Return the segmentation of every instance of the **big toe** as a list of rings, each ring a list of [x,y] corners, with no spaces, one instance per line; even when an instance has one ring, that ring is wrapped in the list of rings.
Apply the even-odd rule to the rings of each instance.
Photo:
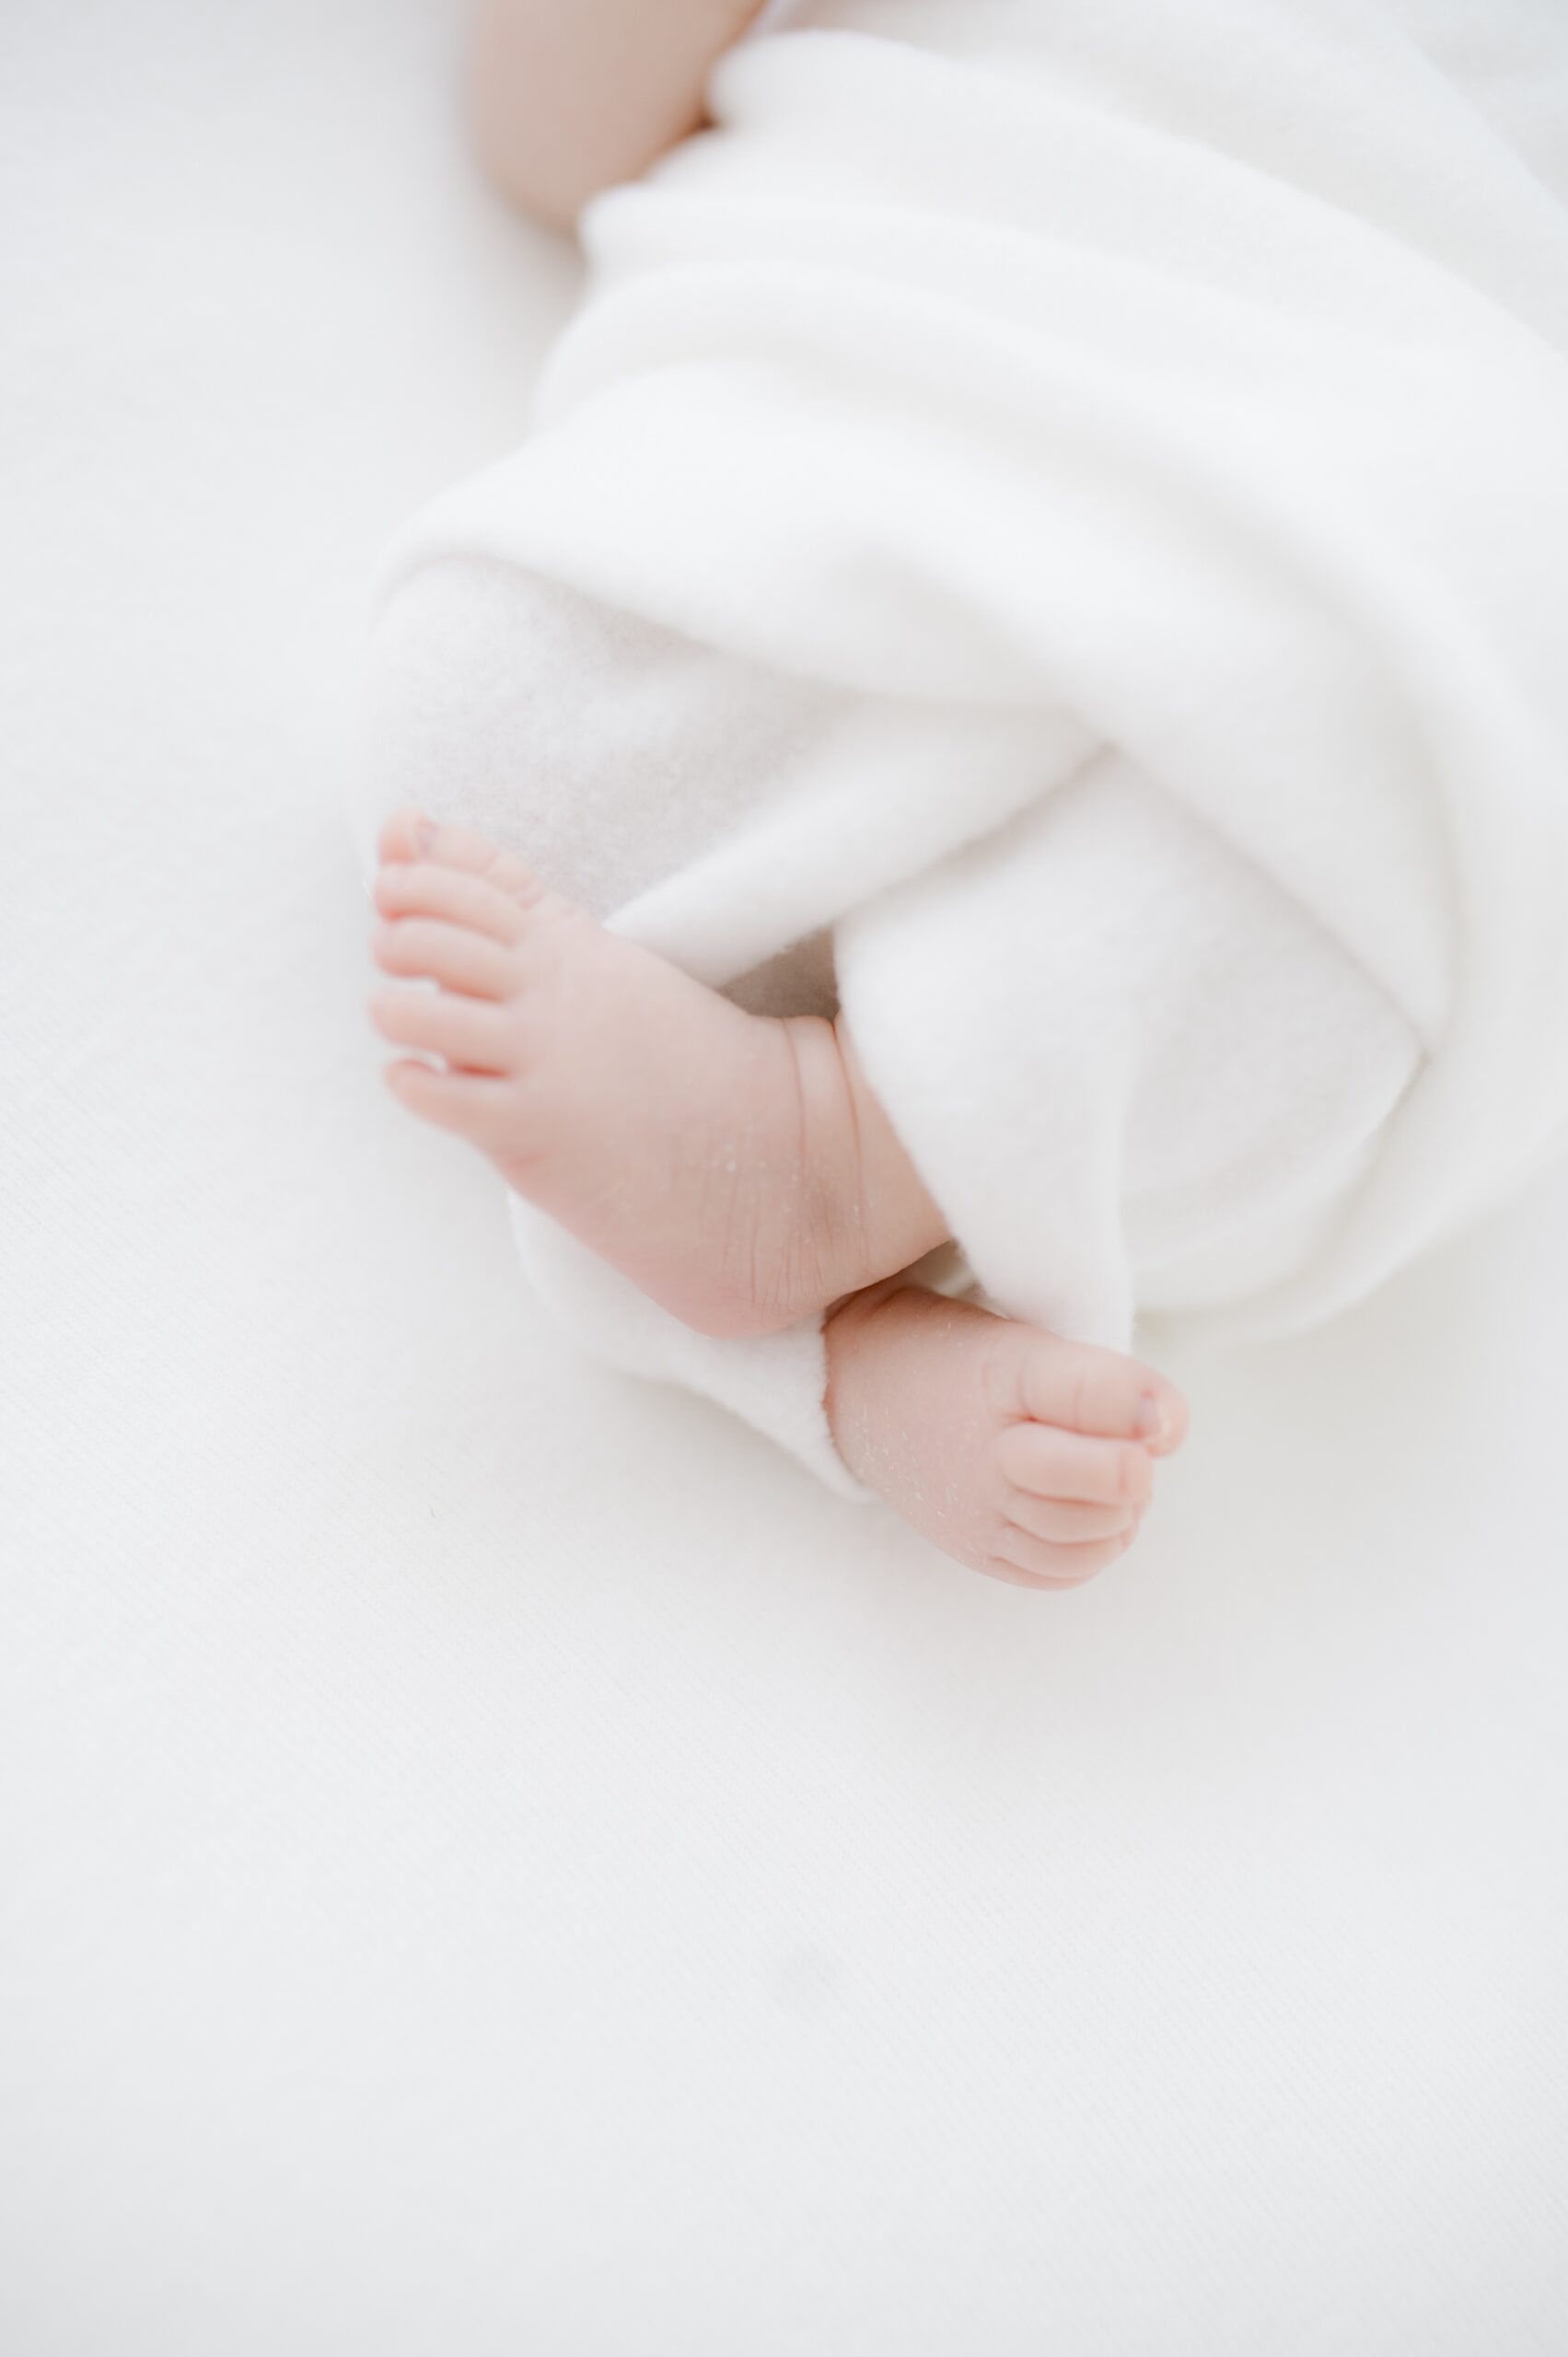
[[[1152,1367],[1113,1350],[1074,1342],[1038,1329],[1030,1336],[1028,1349],[1011,1354],[1006,1389],[1017,1391],[1016,1399],[998,1399],[1003,1410],[1093,1436],[1141,1440],[1156,1456],[1172,1453],[1185,1435],[1188,1413],[1179,1392]]]

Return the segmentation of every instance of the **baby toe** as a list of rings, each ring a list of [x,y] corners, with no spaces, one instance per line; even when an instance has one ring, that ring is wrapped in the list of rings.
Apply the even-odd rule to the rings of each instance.
[[[523,915],[515,900],[485,878],[471,873],[431,863],[395,863],[382,866],[372,894],[377,910],[390,919],[421,913],[470,928],[509,946],[515,946],[524,931]]]
[[[1040,1496],[1023,1489],[1013,1492],[1005,1506],[1009,1522],[1024,1532],[1055,1545],[1073,1545],[1118,1538],[1133,1527],[1143,1509],[1130,1503],[1090,1504],[1070,1499]]]
[[[512,1106],[512,1093],[504,1080],[464,1073],[441,1072],[417,1060],[402,1060],[387,1066],[384,1076],[391,1091],[407,1109],[428,1122],[486,1147],[504,1128]]]
[[[396,988],[376,993],[370,1004],[371,1019],[379,1035],[392,1043],[437,1054],[453,1067],[494,1074],[509,1071],[512,1061],[510,1033],[504,1012],[492,1004],[443,991],[433,993],[419,989]]]
[[[386,972],[405,978],[435,981],[449,990],[497,1001],[510,995],[516,981],[515,961],[501,944],[469,928],[414,914],[374,929],[370,946],[374,961]]]
[[[1144,1395],[1156,1380],[1141,1364],[1113,1351],[1069,1341],[1045,1331],[1030,1332],[1025,1347],[1011,1350],[1005,1368],[1007,1399],[993,1402],[1005,1411],[1098,1436],[1141,1438],[1144,1432]]]
[[[564,907],[522,861],[486,838],[458,827],[424,821],[416,830],[420,856],[428,862],[482,879],[492,888],[506,896],[518,909],[528,913],[550,905]]]
[[[377,857],[380,862],[411,862],[421,856],[421,829],[430,824],[416,808],[405,807],[392,814],[383,824],[377,841]]]
[[[1104,1505],[1145,1506],[1153,1493],[1153,1467],[1148,1449],[1140,1442],[1100,1438],[1033,1421],[1022,1421],[1005,1429],[996,1439],[996,1464],[1005,1482],[1036,1497]]]
[[[1109,1539],[1074,1544],[1058,1544],[1040,1539],[1016,1526],[1009,1526],[999,1535],[993,1550],[983,1568],[995,1576],[1035,1586],[1061,1589],[1083,1585],[1124,1553],[1137,1534],[1135,1527]]]
[[[1189,1427],[1189,1411],[1183,1396],[1167,1381],[1146,1367],[1138,1370],[1143,1379],[1139,1416],[1140,1430],[1148,1448],[1156,1456],[1172,1455],[1185,1441]]]

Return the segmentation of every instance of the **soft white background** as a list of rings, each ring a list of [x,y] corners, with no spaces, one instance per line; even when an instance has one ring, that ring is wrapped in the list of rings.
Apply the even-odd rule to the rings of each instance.
[[[1568,2345],[1565,1814],[1564,1178],[1325,1335],[1189,1375],[1197,1426],[1145,1544],[1094,1589],[1060,1600],[984,1585],[848,1505],[710,1409],[586,1368],[542,1327],[514,1273],[501,1199],[478,1162],[395,1112],[363,1019],[365,905],[342,810],[364,612],[378,545],[406,508],[517,438],[534,363],[575,283],[569,252],[502,215],[470,180],[456,124],[454,17],[440,0],[8,1],[0,18],[4,749],[3,1349],[5,1959],[0,2348],[21,2357],[1558,2357]]]

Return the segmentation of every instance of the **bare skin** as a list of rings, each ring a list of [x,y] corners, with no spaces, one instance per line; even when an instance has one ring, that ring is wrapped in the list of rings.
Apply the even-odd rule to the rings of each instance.
[[[1173,1387],[1137,1361],[1086,1348],[909,1283],[900,1273],[946,1238],[946,1226],[869,1086],[844,1024],[753,1017],[544,890],[523,865],[482,841],[405,812],[383,834],[375,956],[389,976],[437,986],[378,993],[371,1014],[384,1038],[424,1054],[390,1065],[388,1083],[412,1112],[479,1145],[505,1178],[687,1324],[717,1337],[766,1333],[825,1311],[828,1418],[845,1464],[926,1538],[971,1568],[1019,1585],[1078,1585],[1128,1549],[1150,1501],[1155,1458],[1180,1446],[1187,1412]],[[760,11],[755,0],[480,0],[469,85],[480,159],[505,194],[552,226],[569,226],[589,196],[638,174],[702,123],[707,71]]]
[[[839,1452],[856,1477],[889,1501],[917,1531],[960,1562],[992,1577],[1028,1587],[1080,1585],[1131,1548],[1152,1498],[1156,1458],[1171,1453],[1186,1434],[1186,1410],[1172,1387],[1134,1359],[1079,1344],[895,1279],[837,1306],[827,1318],[828,1414]]]
[[[636,176],[701,124],[707,70],[758,14],[763,0],[482,0],[476,16],[470,70],[470,110],[476,147],[489,177],[514,203],[552,226],[568,228],[589,196]]]
[[[388,923],[377,935],[376,958],[389,973],[439,981],[440,993],[390,993],[376,1000],[372,1016],[386,1039],[444,1057],[447,1074],[415,1061],[391,1066],[389,1080],[411,1109],[480,1144],[512,1185],[693,1329],[726,1338],[780,1330],[837,1298],[909,1265],[945,1239],[946,1228],[865,1082],[842,1028],[817,1018],[756,1018],[542,888],[521,863],[461,830],[431,830],[427,845],[412,813],[388,825],[375,903]]]
[[[1026,1585],[1077,1585],[1125,1550],[1148,1498],[1154,1457],[1179,1445],[1187,1419],[1177,1392],[1152,1369],[900,1283],[900,1273],[946,1238],[945,1225],[869,1086],[842,1022],[752,1016],[544,888],[523,864],[479,837],[401,812],[381,836],[374,957],[388,976],[436,987],[377,992],[371,1016],[383,1038],[421,1053],[389,1066],[387,1081],[408,1109],[486,1152],[506,1180],[688,1325],[720,1337],[770,1332],[827,1309],[828,1415],[845,1463],[926,1537],[971,1567]]]

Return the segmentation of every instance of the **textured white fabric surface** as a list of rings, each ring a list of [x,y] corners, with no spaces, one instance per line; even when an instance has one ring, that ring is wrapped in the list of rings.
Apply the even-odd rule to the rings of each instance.
[[[420,568],[389,599],[374,635],[355,830],[367,868],[381,819],[409,803],[508,845],[553,886],[757,1007],[778,1013],[833,1013],[836,992],[896,1126],[996,1306],[1080,1339],[1128,1349],[1135,1316],[1253,1300],[1320,1253],[1376,1157],[1378,1136],[1422,1062],[1416,1033],[1382,988],[1290,896],[1119,757],[1100,752],[1058,781],[1063,745],[1082,752],[1072,721],[907,707],[758,665],[492,560],[447,560]],[[741,1414],[844,1494],[868,1496],[843,1469],[827,1424],[821,1319],[739,1343],[695,1335],[518,1198],[510,1207],[528,1281],[573,1341],[622,1371],[682,1384]],[[825,923],[868,865],[880,878],[893,864],[915,872]],[[978,840],[954,852],[955,799]],[[1017,792],[1045,778],[1052,788],[1009,815]],[[947,1282],[975,1283],[960,1254]]]
[[[375,798],[470,817],[691,970],[722,985],[834,926],[842,998],[870,1079],[992,1301],[1081,1338],[1126,1347],[1136,1306],[1269,1333],[1338,1309],[1501,1194],[1568,1133],[1568,163],[1538,172],[1539,97],[1516,135],[1481,58],[1456,56],[1444,8],[1268,0],[803,0],[715,73],[714,132],[589,210],[590,298],[550,358],[537,435],[410,524],[393,555],[376,688]],[[805,1430],[822,1369],[790,1336],[771,1414],[756,1345],[734,1360],[746,1411],[782,1437]],[[525,1252],[583,1330],[615,1343],[606,1281],[523,1215]],[[1559,98],[1557,141],[1568,152],[1568,21],[1515,8],[1493,30]],[[647,1306],[623,1287],[621,1364],[649,1365]],[[693,1348],[667,1323],[668,1371],[692,1373]],[[726,1353],[706,1350],[704,1387],[726,1398]]]
[[[917,825],[849,830],[854,772],[812,811],[811,919],[836,914],[928,861],[938,797],[953,845],[1109,743],[1297,899],[1394,998],[1428,1051],[1333,1251],[1267,1306],[1283,1318],[1338,1306],[1489,1201],[1568,1133],[1567,687],[1561,657],[1568,569],[1568,165],[1547,182],[1471,99],[1485,72],[1446,75],[1423,39],[1418,0],[1352,10],[1332,0],[1197,0],[1179,13],[1138,0],[808,0],[782,34],[740,45],[714,74],[715,137],[685,142],[647,180],[589,209],[595,294],[551,355],[535,437],[408,527],[392,577],[455,555],[519,563],[739,654],[898,702],[910,737],[979,707],[996,737],[906,803]],[[1568,145],[1568,26],[1514,2],[1502,25],[1558,99],[1558,141]],[[684,947],[697,894],[679,875],[620,915],[642,937]],[[775,855],[761,830],[737,849],[731,897]],[[1004,1295],[1049,1282],[1000,1252],[985,1281]]]
[[[452,122],[451,26],[424,0],[200,10],[178,0],[44,8],[2,13],[5,801],[0,1742],[0,2343],[10,2357],[1557,2357],[1568,2337],[1563,1715],[1564,1187],[1556,1178],[1331,1330],[1191,1374],[1197,1428],[1137,1557],[1080,1596],[1045,1600],[969,1578],[700,1404],[587,1371],[531,1312],[486,1174],[385,1101],[362,1015],[364,906],[342,810],[366,600],[384,535],[422,496],[511,446],[572,276],[562,252],[497,217],[467,183]]]

